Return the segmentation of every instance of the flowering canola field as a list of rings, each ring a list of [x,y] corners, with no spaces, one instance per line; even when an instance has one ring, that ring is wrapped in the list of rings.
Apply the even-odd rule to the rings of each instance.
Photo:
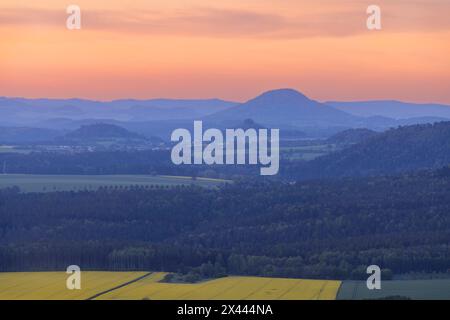
[[[81,290],[68,290],[66,286],[66,281],[69,275],[64,272],[17,272],[12,273],[0,273],[0,300],[84,300],[89,298],[100,292],[110,289],[137,278],[146,274],[145,272],[83,272],[81,279]]]
[[[85,299],[93,298],[101,300],[140,300],[144,299],[155,300],[267,300],[334,300],[341,285],[341,281],[289,279],[253,277],[228,277],[192,284],[165,283],[160,282],[166,274],[161,272],[153,273],[141,279],[145,272],[82,272],[82,290],[67,290],[66,285],[67,274],[63,272],[35,272],[31,273],[0,273],[0,299],[16,299],[23,300],[42,299],[46,300]]]
[[[162,283],[156,281],[164,276],[158,273],[151,277],[114,291],[100,297],[100,299],[139,299],[162,300],[264,300],[335,300],[340,285],[340,281],[307,280],[252,277],[230,277],[222,278],[195,284],[184,284]]]

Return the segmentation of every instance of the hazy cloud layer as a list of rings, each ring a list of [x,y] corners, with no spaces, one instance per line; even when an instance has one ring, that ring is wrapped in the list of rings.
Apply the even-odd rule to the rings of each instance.
[[[246,10],[202,8],[179,10],[172,10],[168,12],[156,11],[140,11],[82,10],[82,25],[84,30],[91,30],[156,35],[169,35],[219,37],[265,37],[296,38],[326,36],[346,36],[368,31],[365,27],[366,15],[364,5],[339,8],[324,9],[322,14],[306,12],[287,15]],[[437,1],[434,5],[427,5],[422,2],[412,2],[408,5],[399,2],[394,6],[386,6],[383,10],[383,28],[385,32],[408,32],[450,30],[450,21],[448,14],[450,7],[450,1],[446,2]],[[64,28],[67,15],[64,10],[21,8],[0,9],[0,26],[47,26]]]

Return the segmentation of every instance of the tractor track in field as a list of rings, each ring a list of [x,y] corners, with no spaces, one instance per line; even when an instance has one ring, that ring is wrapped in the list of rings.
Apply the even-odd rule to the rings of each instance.
[[[135,279],[131,280],[127,282],[112,288],[98,293],[86,299],[87,300],[93,300],[103,295],[111,292],[137,282],[151,275],[154,272],[150,272],[146,274]]]

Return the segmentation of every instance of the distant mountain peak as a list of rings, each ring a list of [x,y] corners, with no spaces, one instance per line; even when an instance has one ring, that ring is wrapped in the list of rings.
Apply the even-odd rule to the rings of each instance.
[[[280,88],[282,89],[278,89],[267,91],[258,96],[250,101],[265,100],[275,100],[281,102],[281,101],[292,102],[300,100],[310,100],[309,98],[300,92],[294,89],[288,88]]]
[[[207,117],[207,120],[214,121],[231,121],[235,122],[244,119],[252,119],[257,123],[263,123],[269,126],[276,126],[287,125],[299,127],[304,126],[335,126],[339,125],[350,126],[357,122],[357,118],[334,108],[310,99],[300,92],[293,89],[278,89],[265,92],[255,98],[244,103],[223,111],[219,112]]]

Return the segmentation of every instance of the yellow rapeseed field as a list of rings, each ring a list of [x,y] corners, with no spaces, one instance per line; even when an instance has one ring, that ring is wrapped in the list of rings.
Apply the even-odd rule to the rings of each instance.
[[[110,289],[146,274],[145,272],[82,272],[81,279],[81,290],[68,290],[66,287],[66,280],[69,275],[64,272],[18,272],[16,273],[0,273],[0,300],[82,300],[87,299],[100,292]]]
[[[147,272],[82,272],[82,290],[67,290],[66,285],[66,280],[68,276],[65,272],[32,272],[30,273],[0,273],[0,300],[28,300],[41,299],[46,300],[87,299],[103,292],[97,299],[102,300],[139,300],[143,299],[158,300],[247,300],[335,300],[341,281],[313,280],[251,277],[227,277],[194,284],[186,284],[164,283],[160,282],[167,273],[157,272],[137,281],[108,292],[104,292],[144,276]]]
[[[152,276],[101,296],[99,299],[115,299],[124,300],[129,299],[174,300],[261,300],[335,300],[341,281],[311,280],[289,279],[252,277],[228,277],[195,284],[183,284],[163,283],[157,282],[164,277],[165,273],[154,273]]]

